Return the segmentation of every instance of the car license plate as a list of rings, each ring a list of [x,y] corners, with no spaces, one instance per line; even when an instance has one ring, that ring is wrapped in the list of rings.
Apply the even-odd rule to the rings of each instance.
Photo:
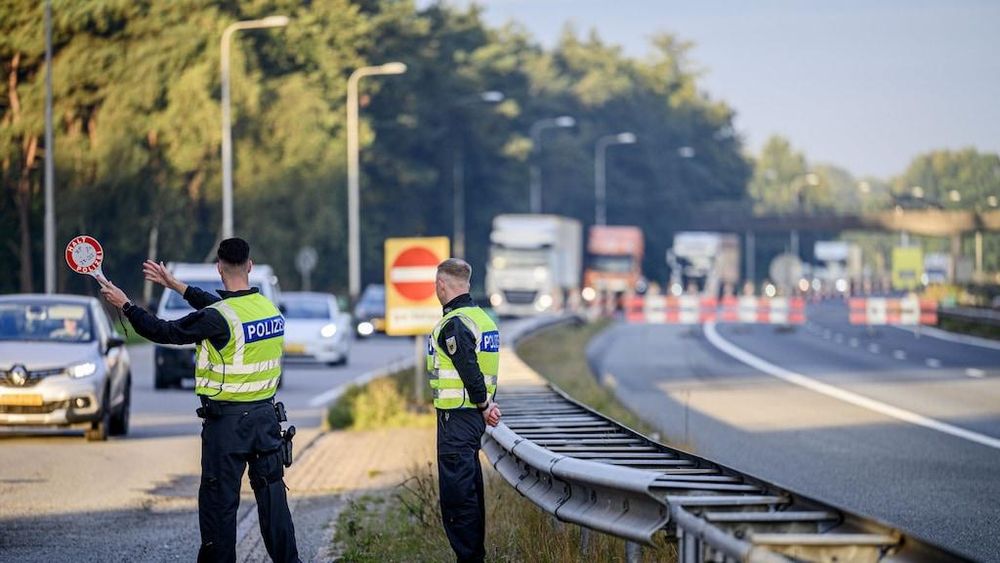
[[[306,350],[305,345],[301,344],[285,344],[285,352],[291,354],[304,354]]]
[[[17,406],[42,406],[44,402],[42,395],[34,394],[13,394],[9,395],[0,395],[0,405]]]

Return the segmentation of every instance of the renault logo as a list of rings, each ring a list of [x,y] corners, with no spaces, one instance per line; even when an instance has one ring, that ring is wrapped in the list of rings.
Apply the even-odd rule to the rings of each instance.
[[[10,372],[11,382],[16,386],[23,386],[27,382],[28,378],[28,374],[25,368],[21,365],[17,365],[12,368]]]

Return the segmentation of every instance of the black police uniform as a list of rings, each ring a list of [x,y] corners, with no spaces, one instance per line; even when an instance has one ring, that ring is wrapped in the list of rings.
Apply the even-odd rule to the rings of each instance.
[[[486,427],[482,412],[476,409],[462,408],[437,411],[437,451],[442,520],[446,534],[459,562],[482,562],[485,557],[485,510],[483,477],[479,457],[480,443]],[[452,317],[445,325],[438,335],[438,347],[449,355],[457,370],[471,401],[479,405],[487,401],[487,392],[484,377],[478,364],[475,336],[461,320]],[[468,293],[457,297],[444,306],[444,314],[463,307],[476,306]],[[450,352],[445,339],[455,337],[455,352]]]
[[[266,548],[272,560],[279,562],[299,562],[291,515],[288,506],[283,476],[281,429],[273,399],[250,402],[214,401],[203,396],[199,415],[204,419],[202,431],[202,476],[199,491],[199,519],[202,543],[198,555],[198,562],[236,562],[236,520],[242,476],[248,464],[250,481],[256,497],[260,526]],[[137,332],[151,341],[162,344],[190,344],[208,340],[216,350],[224,349],[230,338],[229,324],[218,310],[206,308],[221,298],[190,285],[183,296],[196,311],[176,321],[164,321],[135,305],[126,305],[123,311]],[[257,288],[233,292],[218,291],[222,299],[242,296],[258,292]]]

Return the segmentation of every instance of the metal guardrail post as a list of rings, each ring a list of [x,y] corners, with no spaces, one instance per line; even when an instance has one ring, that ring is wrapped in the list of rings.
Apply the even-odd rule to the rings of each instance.
[[[626,563],[640,563],[641,559],[641,545],[630,541],[625,543],[625,559]]]

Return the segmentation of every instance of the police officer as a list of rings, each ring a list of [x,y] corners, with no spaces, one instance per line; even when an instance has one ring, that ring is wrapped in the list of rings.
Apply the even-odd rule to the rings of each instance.
[[[175,279],[160,262],[145,261],[143,268],[146,279],[178,292],[196,311],[176,321],[164,321],[132,304],[125,293],[108,281],[102,281],[102,295],[114,306],[121,309],[139,334],[158,344],[197,344],[195,376],[196,393],[203,404],[197,414],[203,418],[202,443],[202,475],[198,499],[201,542],[198,562],[234,562],[236,558],[236,519],[242,476],[249,463],[250,482],[255,494],[264,543],[273,562],[295,562],[299,560],[283,477],[283,455],[290,446],[281,433],[282,404],[272,401],[281,373],[284,320],[276,306],[248,284],[252,264],[248,242],[234,237],[219,243],[217,267],[225,288],[216,296]]]
[[[495,323],[470,297],[471,266],[462,260],[451,258],[438,265],[436,277],[436,294],[443,307],[444,316],[430,335],[428,344],[427,367],[437,415],[437,447],[440,505],[445,532],[459,562],[482,562],[485,556],[485,511],[483,478],[479,458],[480,441],[487,424],[495,427],[501,416],[499,408],[492,400],[496,390],[499,362],[499,332]]]

